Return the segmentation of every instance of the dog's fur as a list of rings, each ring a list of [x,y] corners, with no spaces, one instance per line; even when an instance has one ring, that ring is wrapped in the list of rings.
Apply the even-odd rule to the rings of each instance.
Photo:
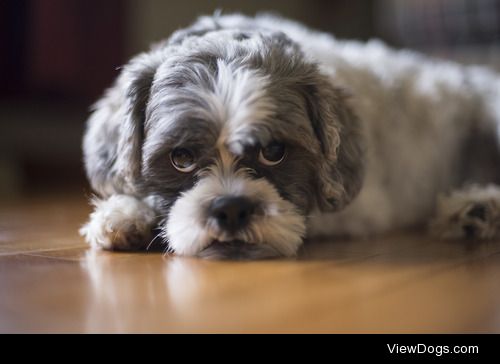
[[[437,212],[432,231],[442,237],[493,238],[500,232],[500,189],[491,184],[499,182],[498,127],[500,123],[500,76],[489,70],[430,59],[410,51],[394,51],[377,40],[364,43],[337,40],[330,35],[310,30],[294,22],[268,15],[252,18],[239,15],[201,17],[190,27],[176,32],[168,40],[137,56],[124,66],[114,85],[94,107],[83,142],[85,166],[92,187],[99,195],[89,221],[80,231],[91,245],[108,249],[143,249],[158,232],[171,251],[181,255],[262,257],[295,255],[305,237],[344,235],[368,235],[398,228],[424,224]],[[244,196],[258,206],[247,227],[234,233],[225,232],[207,212],[211,203],[220,196]],[[259,150],[274,139],[287,145],[285,161],[273,167],[258,163]],[[196,156],[196,169],[189,173],[178,172],[172,165],[169,156],[172,149],[189,148]],[[438,205],[438,195],[465,188],[441,198]]]

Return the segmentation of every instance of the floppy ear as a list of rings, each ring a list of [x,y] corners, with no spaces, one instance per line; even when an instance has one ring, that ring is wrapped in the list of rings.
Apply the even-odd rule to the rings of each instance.
[[[128,80],[125,93],[125,117],[122,125],[119,131],[120,136],[118,140],[117,151],[116,168],[117,172],[123,176],[126,183],[133,186],[140,177],[141,173],[142,146],[144,139],[144,126],[146,114],[146,109],[150,95],[151,87],[156,71],[160,64],[159,60],[148,55],[137,56],[124,71],[124,76]]]
[[[322,155],[318,168],[318,205],[322,211],[334,211],[342,208],[350,202],[357,194],[361,188],[364,174],[364,157],[363,139],[360,127],[360,121],[348,104],[348,96],[341,90],[333,87],[326,76],[318,75],[306,87],[306,97],[309,117],[316,135],[320,143]]]
[[[136,186],[141,174],[141,158],[144,133],[145,111],[149,99],[151,87],[156,70],[161,63],[162,59],[160,50],[149,53],[144,53],[131,60],[125,67],[112,88],[108,90],[103,98],[97,102],[88,122],[83,144],[85,164],[87,175],[94,190],[105,197],[115,193],[125,193],[132,194],[136,193]]]

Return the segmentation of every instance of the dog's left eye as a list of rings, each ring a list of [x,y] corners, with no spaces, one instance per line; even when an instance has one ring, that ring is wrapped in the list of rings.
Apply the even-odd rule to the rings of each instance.
[[[286,152],[285,144],[274,141],[269,144],[265,147],[261,148],[258,159],[261,164],[268,166],[274,166],[280,163],[284,160]]]
[[[189,149],[183,148],[176,148],[171,151],[170,155],[170,159],[173,166],[179,171],[184,173],[188,173],[193,171],[196,167],[195,158],[193,153]]]

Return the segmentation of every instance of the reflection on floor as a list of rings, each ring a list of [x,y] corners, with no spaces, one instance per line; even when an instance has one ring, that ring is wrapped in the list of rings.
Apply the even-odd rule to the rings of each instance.
[[[82,197],[34,198],[23,202],[0,205],[0,332],[387,332],[500,332],[500,242],[477,244],[433,241],[415,234],[392,235],[371,240],[308,243],[298,259],[250,262],[218,262],[167,256],[160,253],[113,253],[89,250],[77,234],[78,227],[86,219],[89,209]]]

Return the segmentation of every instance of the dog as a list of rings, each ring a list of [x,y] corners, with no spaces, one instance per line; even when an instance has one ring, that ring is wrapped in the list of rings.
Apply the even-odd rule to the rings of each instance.
[[[500,234],[500,154],[498,148],[500,117],[500,76],[492,70],[433,59],[409,50],[392,50],[377,39],[366,43],[340,40],[290,20],[266,14],[253,17],[217,14],[200,18],[193,24],[127,62],[114,84],[94,106],[83,140],[84,162],[88,178],[98,197],[93,198],[94,210],[80,232],[91,246],[112,250],[142,250],[156,237],[166,244],[167,251],[184,256],[253,259],[295,256],[306,238],[345,236],[369,236],[396,229],[430,224],[432,233],[446,239],[493,239]]]

